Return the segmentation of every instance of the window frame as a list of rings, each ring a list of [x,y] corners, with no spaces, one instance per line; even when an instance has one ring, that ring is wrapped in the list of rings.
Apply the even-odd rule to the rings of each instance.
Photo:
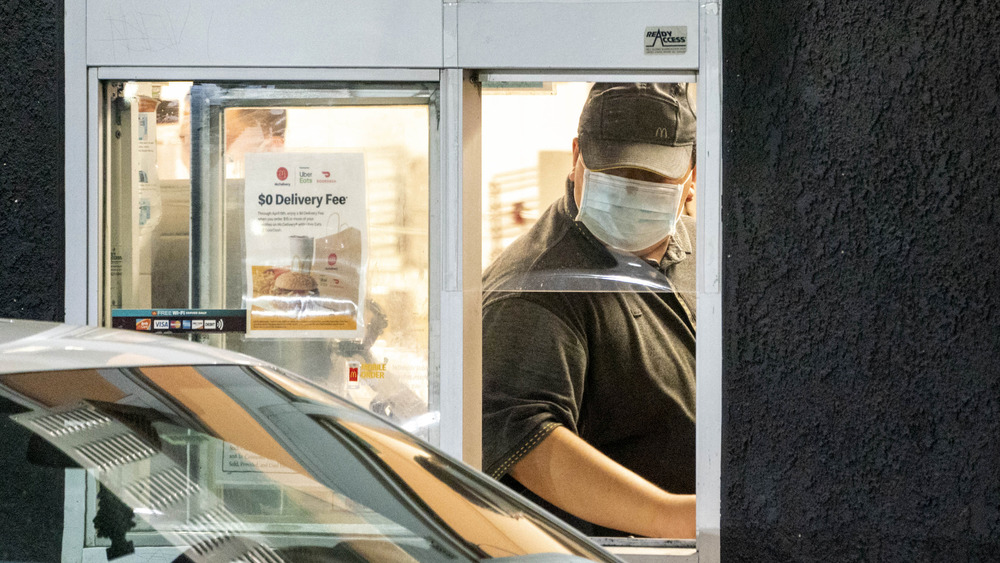
[[[466,240],[480,242],[479,224],[469,225],[470,217],[479,216],[479,165],[471,159],[479,149],[472,124],[478,117],[479,106],[470,79],[472,71],[491,67],[507,73],[543,73],[552,78],[612,80],[633,76],[685,75],[685,71],[658,69],[647,60],[634,64],[637,55],[626,49],[620,71],[560,64],[555,49],[541,49],[537,63],[512,69],[507,65],[491,65],[465,57],[468,42],[476,40],[466,16],[480,10],[507,10],[515,19],[523,10],[548,9],[554,12],[619,9],[622,0],[585,0],[539,4],[536,8],[516,1],[440,3],[442,34],[419,39],[441,47],[439,64],[398,69],[390,59],[369,68],[332,67],[319,68],[300,61],[293,41],[285,51],[268,55],[288,66],[277,67],[250,58],[245,66],[213,66],[209,51],[203,66],[164,66],[164,52],[132,53],[127,65],[115,65],[88,55],[88,45],[101,39],[93,36],[99,27],[96,12],[111,0],[65,0],[64,39],[65,71],[65,321],[78,325],[98,323],[101,222],[101,153],[99,125],[104,116],[99,101],[101,80],[221,80],[426,81],[427,72],[441,80],[439,115],[441,154],[430,156],[441,160],[437,192],[432,185],[432,210],[437,197],[441,212],[431,217],[431,259],[443,284],[432,291],[443,343],[439,356],[431,358],[432,368],[440,367],[441,402],[453,406],[447,421],[443,412],[441,446],[445,452],[478,466],[479,405],[476,395],[482,385],[463,369],[481,363],[481,351],[474,345],[480,334],[478,296],[479,251],[461,243]],[[708,0],[662,0],[637,3],[646,12],[660,14],[652,24],[669,20],[673,9],[696,14],[697,69],[699,121],[698,138],[699,171],[697,200],[699,336],[697,346],[697,553],[684,555],[688,560],[718,561],[721,503],[722,371],[722,306],[721,135],[722,101],[721,2]],[[532,48],[518,36],[519,48],[527,52]],[[326,5],[317,1],[302,4],[319,9]],[[73,543],[72,533],[66,533],[64,545]],[[476,186],[475,190],[462,190],[463,183]],[[75,501],[67,495],[67,509]],[[582,39],[574,48],[587,47]]]

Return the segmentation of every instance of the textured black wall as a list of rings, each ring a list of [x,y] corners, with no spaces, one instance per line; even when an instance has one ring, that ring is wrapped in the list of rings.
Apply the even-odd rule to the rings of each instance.
[[[886,2],[831,0],[751,2],[724,2],[724,197],[725,290],[722,550],[724,561],[1000,561],[1000,246],[998,205],[1000,170],[1000,28],[997,2],[941,0]]]
[[[0,3],[0,122],[0,317],[58,320],[64,319],[64,155],[63,0],[5,0]]]
[[[63,162],[64,109],[63,0],[0,0],[0,317],[58,320],[64,319],[64,238]],[[0,561],[58,561],[60,557],[64,497],[62,469],[40,470],[27,464],[24,457],[27,447],[27,436],[0,411],[0,465],[3,483],[0,495]]]

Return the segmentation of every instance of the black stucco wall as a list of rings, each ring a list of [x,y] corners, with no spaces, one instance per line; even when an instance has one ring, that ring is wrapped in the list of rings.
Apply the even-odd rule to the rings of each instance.
[[[6,0],[0,3],[0,142],[0,317],[58,320],[64,319],[64,214],[63,165],[64,105],[63,0]]]
[[[0,0],[0,317],[58,320],[64,319],[64,238],[63,163],[64,107],[63,0]],[[58,561],[60,557],[64,499],[62,470],[37,468],[25,462],[28,434],[8,419],[7,410],[0,403],[0,480],[0,561]]]
[[[834,0],[752,2],[732,0],[724,10],[724,402],[722,543],[723,561],[1000,561],[1000,239],[1000,127],[998,109],[1000,61],[1000,12],[995,2],[940,0],[901,3]]]

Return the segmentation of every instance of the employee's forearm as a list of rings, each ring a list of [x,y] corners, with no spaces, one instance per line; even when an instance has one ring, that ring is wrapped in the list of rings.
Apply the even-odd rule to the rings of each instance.
[[[546,500],[574,515],[596,524],[634,534],[653,537],[695,538],[695,495],[681,495],[665,492],[609,458],[561,425],[513,467],[510,473],[514,478]]]

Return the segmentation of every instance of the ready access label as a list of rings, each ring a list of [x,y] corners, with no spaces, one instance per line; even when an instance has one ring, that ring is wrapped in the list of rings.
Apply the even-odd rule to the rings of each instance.
[[[652,26],[645,29],[645,55],[670,54],[683,54],[687,52],[688,40],[688,35],[687,26]]]

